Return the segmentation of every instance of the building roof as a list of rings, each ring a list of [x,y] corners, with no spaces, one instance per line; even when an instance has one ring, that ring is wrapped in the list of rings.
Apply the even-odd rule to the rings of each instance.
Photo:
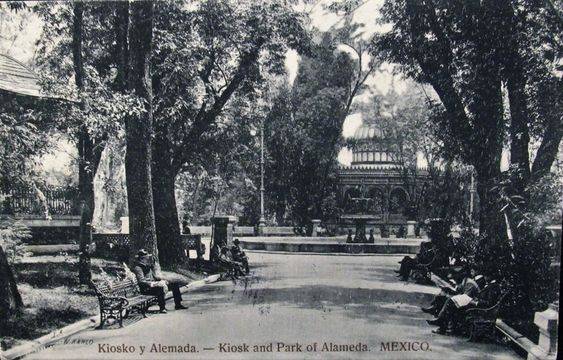
[[[371,123],[364,123],[358,127],[354,133],[353,138],[358,140],[371,139],[380,139],[384,138],[383,132],[380,127],[375,124]]]
[[[22,63],[4,54],[0,54],[0,90],[6,91],[20,95],[23,95],[37,97],[44,97],[41,91],[41,87],[39,84],[39,79],[35,73]]]

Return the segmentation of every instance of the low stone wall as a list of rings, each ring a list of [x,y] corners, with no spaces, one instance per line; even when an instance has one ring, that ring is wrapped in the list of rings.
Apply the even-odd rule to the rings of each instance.
[[[264,227],[262,236],[292,236],[296,235],[292,227]],[[257,235],[255,227],[249,226],[234,226],[234,236],[253,236]],[[189,226],[190,233],[194,235],[211,236],[212,230],[212,226]]]
[[[312,242],[305,242],[301,243],[291,242],[274,242],[248,241],[242,240],[241,244],[243,248],[248,250],[271,251],[305,253],[330,253],[353,254],[415,254],[420,250],[420,245],[408,244],[386,244],[382,243],[378,244],[356,244]]]
[[[32,235],[30,239],[23,240],[26,245],[46,245],[69,244],[74,244],[78,243],[80,217],[72,215],[55,215],[49,219],[45,219],[43,216],[35,215],[11,216],[5,215],[0,215],[0,224],[10,222],[16,221],[29,228]]]
[[[61,253],[74,254],[78,253],[79,249],[79,245],[73,244],[60,244],[56,245],[29,245],[25,246],[25,252],[30,253],[34,256],[47,255],[57,255]]]

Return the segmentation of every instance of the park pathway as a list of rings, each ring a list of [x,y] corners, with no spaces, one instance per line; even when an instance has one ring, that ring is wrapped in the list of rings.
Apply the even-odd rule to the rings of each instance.
[[[253,266],[252,275],[246,281],[214,283],[184,295],[188,310],[172,311],[165,315],[155,314],[146,319],[131,319],[123,329],[114,328],[81,332],[52,347],[28,356],[34,359],[244,359],[381,359],[518,359],[511,350],[498,345],[468,343],[465,338],[432,334],[432,328],[424,321],[430,317],[420,311],[419,306],[428,304],[436,288],[397,281],[393,269],[397,268],[398,256],[348,256],[248,253]],[[332,345],[349,345],[330,349]]]

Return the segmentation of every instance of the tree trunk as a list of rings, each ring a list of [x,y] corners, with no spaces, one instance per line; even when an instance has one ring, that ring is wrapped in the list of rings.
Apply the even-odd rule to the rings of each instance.
[[[23,307],[23,302],[17,287],[16,281],[12,270],[2,246],[0,246],[0,323],[5,320],[19,308]]]
[[[79,185],[79,201],[81,209],[81,214],[79,236],[80,251],[79,252],[79,280],[81,284],[88,284],[91,280],[91,263],[88,249],[91,239],[91,227],[94,205],[94,193],[93,180],[95,173],[95,169],[92,164],[93,156],[93,144],[87,129],[84,124],[79,131],[77,144],[79,157],[78,161]],[[75,77],[75,82],[79,92],[82,93],[84,89],[84,68],[82,54],[83,32],[83,3],[75,2],[73,10],[72,46],[73,56],[73,62]]]
[[[501,72],[501,62],[494,48],[495,35],[491,31],[489,22],[480,23],[477,31],[478,45],[476,51],[477,64],[474,70],[474,89],[473,102],[468,106],[474,115],[472,138],[475,144],[471,146],[474,150],[471,162],[475,169],[477,176],[477,190],[480,201],[480,234],[486,233],[492,242],[499,238],[506,239],[505,225],[498,200],[498,192],[493,190],[500,182],[500,167],[503,143],[504,126]],[[495,17],[498,11],[493,2],[485,2],[482,7],[486,17]]]
[[[115,54],[117,59],[117,63],[116,86],[119,91],[125,91],[127,82],[129,59],[128,37],[129,23],[129,1],[120,1],[116,3],[116,14],[114,26],[116,37]]]
[[[504,65],[504,76],[506,79],[508,94],[510,114],[510,159],[511,165],[515,166],[518,171],[512,175],[512,181],[515,191],[525,197],[526,187],[530,177],[529,143],[530,139],[528,124],[531,121],[528,106],[528,99],[526,93],[525,61],[520,54],[520,43],[519,38],[521,31],[517,25],[516,18],[512,4],[508,1],[503,1],[499,4],[504,19],[507,19],[506,25],[499,29],[499,36],[502,41],[500,48],[502,52],[501,58]]]
[[[150,56],[152,43],[153,13],[153,1],[144,1],[131,3],[131,25],[129,41],[130,51],[130,64],[128,80],[128,86],[129,90],[144,101],[144,111],[137,117],[130,117],[126,119],[126,140],[127,146],[125,160],[130,232],[130,262],[132,263],[136,254],[139,249],[144,249],[153,254],[158,260],[158,253],[153,202],[151,174],[151,147],[153,110],[152,105],[152,87],[150,81]]]
[[[95,204],[94,193],[94,177],[100,160],[95,161],[93,151],[93,144],[87,131],[84,127],[79,134],[78,148],[79,158],[79,198],[81,210],[79,237],[79,280],[81,284],[89,284],[91,280],[91,263],[89,250],[89,246],[91,242],[91,226]]]
[[[153,144],[152,183],[154,204],[156,233],[158,240],[159,259],[162,267],[166,267],[171,268],[175,265],[179,264],[184,258],[182,249],[183,249],[180,233],[176,200],[175,195],[175,185],[176,173],[172,167],[172,163],[169,155],[167,155],[169,147],[164,139],[160,139],[158,133]]]
[[[528,145],[530,141],[528,126],[529,118],[527,108],[527,103],[525,97],[525,80],[522,74],[515,69],[509,71],[507,82],[508,94],[510,106],[511,119],[510,128],[510,144],[511,164],[517,167],[518,173],[513,175],[513,183],[517,192],[523,195],[525,194],[525,189],[530,177],[530,166]]]

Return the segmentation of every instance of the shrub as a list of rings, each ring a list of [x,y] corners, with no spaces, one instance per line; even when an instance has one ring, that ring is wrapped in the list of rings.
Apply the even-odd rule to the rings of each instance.
[[[463,227],[460,233],[460,237],[456,238],[452,238],[450,248],[451,257],[454,259],[456,264],[469,264],[475,266],[476,259],[475,259],[478,247],[483,241],[482,236],[478,234],[473,231],[472,227]]]
[[[29,228],[24,225],[21,221],[8,221],[0,226],[0,244],[5,252],[9,262],[14,263],[25,254],[25,246],[22,241],[31,238],[31,233]]]
[[[450,255],[451,251],[452,236],[450,234],[451,224],[448,220],[440,218],[435,218],[426,220],[424,225],[426,229],[427,234],[431,241],[436,247],[438,251],[442,256],[446,257]]]
[[[507,315],[530,319],[535,311],[542,311],[546,309],[549,303],[557,299],[557,277],[551,266],[551,255],[552,251],[551,236],[545,227],[554,207],[558,207],[558,200],[561,195],[560,190],[551,192],[553,183],[548,176],[533,187],[528,188],[525,193],[520,193],[511,181],[513,175],[509,171],[497,188],[499,205],[506,221],[506,233],[490,234],[481,238],[476,252],[475,263],[482,272],[487,273],[502,281],[510,293],[508,305],[504,309]]]

